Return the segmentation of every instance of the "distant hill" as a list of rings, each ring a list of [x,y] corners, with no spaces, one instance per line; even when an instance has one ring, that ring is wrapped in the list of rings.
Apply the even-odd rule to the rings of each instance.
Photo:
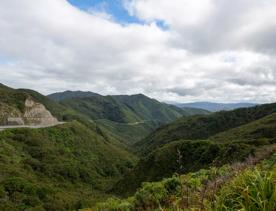
[[[98,94],[92,92],[72,91],[64,91],[66,92],[55,93],[47,96],[56,101],[60,102],[64,105],[75,109],[88,116],[92,119],[105,119],[117,122],[127,123],[139,121],[157,121],[162,123],[166,123],[174,120],[182,116],[187,116],[199,114],[208,114],[209,112],[205,110],[201,109],[192,108],[182,109],[172,105],[162,103],[154,99],[148,97],[142,94],[130,95],[118,95],[102,96]]]
[[[177,106],[181,108],[195,108],[207,110],[211,112],[215,112],[224,110],[228,111],[229,110],[233,110],[239,108],[244,108],[256,106],[258,104],[250,103],[221,103],[203,102],[196,102],[192,103],[186,103],[174,104]]]
[[[207,114],[210,112],[200,109],[190,108],[182,109],[175,106],[159,102],[142,94],[130,95],[116,95],[106,96],[96,95],[86,96],[86,93],[78,92],[71,92],[72,94],[63,100],[59,101],[63,106],[76,111],[96,122],[101,128],[109,131],[113,131],[111,135],[116,136],[116,138],[127,144],[132,144],[143,138],[159,126],[173,121],[183,116],[189,116],[199,114]],[[64,93],[59,93],[61,97]]]
[[[51,99],[59,102],[60,101],[68,99],[80,97],[80,98],[83,97],[89,97],[100,96],[99,94],[87,91],[88,92],[80,91],[66,91],[62,92],[54,93],[47,96]]]

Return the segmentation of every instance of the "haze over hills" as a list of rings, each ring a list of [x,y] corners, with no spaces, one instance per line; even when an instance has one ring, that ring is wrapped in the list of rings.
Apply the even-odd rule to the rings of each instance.
[[[222,103],[204,102],[194,102],[192,103],[176,103],[175,105],[181,108],[194,108],[203,109],[211,112],[215,112],[225,110],[232,110],[240,108],[244,108],[256,106],[258,104],[252,103]]]

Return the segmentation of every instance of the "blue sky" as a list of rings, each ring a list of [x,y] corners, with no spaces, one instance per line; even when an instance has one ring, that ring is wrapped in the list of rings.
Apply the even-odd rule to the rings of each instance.
[[[107,13],[111,15],[116,21],[123,23],[142,23],[135,16],[131,16],[129,15],[127,10],[125,9],[123,5],[122,0],[74,0],[68,0],[71,4],[77,7],[82,10],[88,10],[92,8],[92,9],[99,10],[103,10]]]

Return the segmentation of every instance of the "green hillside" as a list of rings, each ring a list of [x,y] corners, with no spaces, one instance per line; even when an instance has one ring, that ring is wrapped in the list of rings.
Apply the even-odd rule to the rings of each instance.
[[[118,122],[129,123],[137,121],[154,121],[162,123],[170,122],[178,118],[183,116],[187,116],[199,114],[209,114],[209,112],[201,109],[197,109],[189,108],[182,109],[175,106],[159,102],[146,96],[141,94],[133,95],[124,95],[102,96],[94,93],[77,91],[75,92],[69,91],[61,93],[55,93],[48,96],[57,101],[61,101],[63,105],[75,109],[88,116],[92,119],[106,119],[112,121]]]
[[[30,207],[36,207],[38,210],[43,208],[47,210],[64,210],[80,208],[84,204],[89,205],[103,196],[103,192],[110,184],[118,179],[127,170],[132,167],[136,158],[124,150],[115,146],[107,141],[100,135],[77,122],[74,122],[50,128],[40,129],[17,129],[7,130],[0,132],[0,167],[1,171],[0,186],[0,210],[24,210]]]
[[[141,94],[136,94],[138,95],[123,95],[111,96],[115,99],[119,101],[127,106],[142,120],[152,120],[157,121],[163,123],[167,123],[172,121],[183,116],[187,116],[199,114],[208,114],[208,112],[201,109],[189,109],[185,110],[172,105],[165,104]]]
[[[83,115],[91,120],[96,121],[98,126],[102,129],[109,131],[111,136],[115,137],[123,143],[131,145],[143,139],[159,126],[177,119],[183,116],[188,116],[198,114],[208,114],[208,112],[200,109],[181,109],[174,106],[162,103],[141,94],[135,95],[102,96],[92,96],[86,97],[84,92],[72,92],[75,94],[60,102],[62,105]]]
[[[111,97],[95,96],[97,97],[78,98],[74,98],[65,100],[61,102],[64,105],[70,108],[78,111],[83,114],[84,114],[92,120],[105,119],[112,121],[124,123],[133,122],[139,121],[140,120],[138,116],[133,113],[127,106],[119,102]]]
[[[220,166],[229,163],[242,160],[250,155],[254,155],[255,151],[260,147],[276,143],[276,112],[263,118],[235,128],[219,133],[204,140],[189,140],[181,139],[158,148],[144,158],[139,161],[135,168],[128,172],[122,180],[114,186],[114,191],[119,194],[123,193],[127,194],[127,191],[121,191],[124,189],[132,193],[145,181],[156,181],[165,177],[169,177],[176,173],[184,173],[196,171],[211,166]]]
[[[199,116],[185,117],[179,119],[172,123],[159,128],[143,140],[137,143],[136,148],[141,154],[148,153],[153,150],[168,143],[182,139],[187,140],[191,140],[206,139],[220,132],[226,131],[233,128],[246,124],[264,117],[275,112],[276,112],[276,104],[267,104],[249,108],[245,108],[237,109],[233,111],[224,111],[203,116]]]

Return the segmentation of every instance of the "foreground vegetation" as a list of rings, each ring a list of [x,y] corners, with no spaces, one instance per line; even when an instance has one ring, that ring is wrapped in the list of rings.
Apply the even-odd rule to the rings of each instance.
[[[222,211],[235,210],[254,210],[273,211],[276,207],[276,154],[272,154],[276,149],[274,145],[269,149],[263,150],[258,152],[257,157],[249,157],[244,163],[235,163],[231,165],[225,165],[219,168],[214,167],[183,175],[177,175],[159,182],[149,183],[145,183],[133,196],[123,200],[112,198],[108,199],[105,203],[101,203],[92,209],[86,209],[86,211],[91,210],[104,210],[121,211],[144,210],[212,210]],[[269,157],[262,161],[265,157]]]

